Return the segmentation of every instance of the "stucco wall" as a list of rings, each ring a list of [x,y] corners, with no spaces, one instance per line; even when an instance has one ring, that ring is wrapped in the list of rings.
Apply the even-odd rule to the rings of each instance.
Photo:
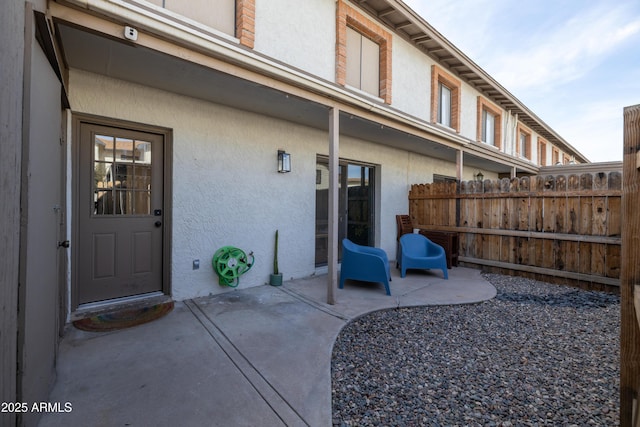
[[[304,0],[304,7],[287,0],[256,1],[256,29],[255,50],[285,62],[290,65],[304,70],[329,81],[335,81],[335,47],[336,33],[335,26],[336,6],[334,0]]]
[[[436,63],[426,55],[419,52],[415,47],[399,37],[393,36],[393,54],[392,58],[393,74],[392,92],[393,96],[393,107],[426,121],[430,121],[431,77],[431,65]]]
[[[0,5],[0,50],[0,76],[0,115],[2,122],[0,129],[0,181],[3,187],[0,196],[0,251],[3,255],[0,260],[0,402],[16,402],[17,352],[19,260],[20,236],[20,191],[22,128],[22,101],[24,38],[24,20],[25,8],[23,2],[3,1]],[[15,425],[16,413],[0,413],[0,425]]]
[[[316,155],[328,155],[328,134],[322,131],[177,95],[76,70],[70,70],[70,97],[75,111],[173,128],[173,222],[172,277],[174,298],[181,299],[226,291],[219,286],[209,263],[213,254],[220,246],[231,245],[256,253],[255,266],[240,279],[240,287],[256,286],[267,282],[272,266],[273,238],[276,228],[280,231],[280,267],[286,279],[310,276],[315,272],[315,175]],[[379,165],[380,179],[379,245],[388,252],[390,259],[395,258],[395,215],[408,212],[407,194],[410,184],[428,179],[435,172],[455,176],[455,165],[445,166],[440,162],[400,150],[343,136],[340,141],[340,157]],[[292,173],[278,174],[276,170],[276,154],[278,149],[285,149],[292,156]],[[201,269],[192,271],[193,259],[201,259]]]

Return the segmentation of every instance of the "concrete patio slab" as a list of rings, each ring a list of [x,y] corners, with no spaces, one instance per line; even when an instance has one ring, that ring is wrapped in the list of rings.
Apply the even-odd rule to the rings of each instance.
[[[261,286],[177,303],[170,314],[154,322],[128,329],[105,333],[83,332],[70,327],[60,346],[56,383],[50,395],[50,402],[71,403],[72,412],[44,414],[39,426],[219,426],[331,426],[331,355],[335,338],[350,319],[377,310],[408,306],[474,303],[493,298],[497,291],[475,270],[456,268],[449,270],[449,280],[442,279],[441,272],[410,271],[404,279],[392,268],[391,296],[387,296],[382,285],[348,281],[343,289],[337,291],[337,304],[326,304],[327,275],[286,282],[282,287]]]

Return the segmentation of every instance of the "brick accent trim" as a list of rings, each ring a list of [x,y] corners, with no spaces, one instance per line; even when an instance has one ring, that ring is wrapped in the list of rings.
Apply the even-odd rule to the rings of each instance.
[[[530,160],[532,157],[531,152],[531,148],[532,132],[529,128],[522,124],[518,122],[516,130],[516,155],[520,155]],[[523,153],[520,152],[520,135],[523,134],[526,136],[525,147],[525,152]]]
[[[347,27],[354,29],[366,37],[371,39],[380,46],[380,55],[379,72],[380,76],[379,95],[387,104],[391,104],[392,95],[392,66],[391,62],[392,54],[392,41],[391,34],[382,27],[348,4],[343,0],[337,0],[336,23],[336,82],[343,86],[346,84],[347,54],[346,42],[347,34]]]
[[[236,0],[236,36],[239,40],[241,44],[253,50],[255,41],[255,0]]]
[[[482,142],[482,113],[484,109],[495,116],[494,130],[494,141],[495,147],[501,150],[502,148],[502,110],[498,107],[483,97],[478,95],[477,102],[477,134],[476,139],[478,142]]]
[[[448,87],[451,91],[452,100],[451,101],[451,124],[453,129],[458,133],[460,133],[461,92],[461,81],[445,71],[440,66],[433,64],[431,71],[431,123],[437,123],[439,98],[438,100],[438,86],[440,83]]]
[[[548,142],[544,139],[540,137],[539,136],[537,140],[538,142],[538,164],[541,166],[546,166],[547,164],[547,146]]]

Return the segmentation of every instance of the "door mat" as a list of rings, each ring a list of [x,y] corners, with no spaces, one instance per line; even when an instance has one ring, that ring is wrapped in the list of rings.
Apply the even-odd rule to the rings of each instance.
[[[95,316],[73,321],[73,325],[78,329],[91,332],[103,332],[117,330],[139,325],[158,319],[169,313],[174,308],[174,301],[167,302],[145,307],[123,309],[112,312],[100,314]]]

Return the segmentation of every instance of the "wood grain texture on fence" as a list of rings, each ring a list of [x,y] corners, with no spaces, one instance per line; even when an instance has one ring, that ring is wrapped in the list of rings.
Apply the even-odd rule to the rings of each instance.
[[[409,211],[413,224],[419,228],[459,232],[459,260],[466,263],[588,283],[619,287],[621,252],[621,216],[622,175],[618,172],[536,176],[478,182],[474,181],[462,182],[457,186],[451,183],[417,184],[412,186],[409,195]]]
[[[640,416],[638,406],[634,401],[639,402],[640,384],[640,327],[638,323],[638,311],[640,283],[640,216],[637,211],[640,202],[640,105],[625,108],[624,113],[623,189],[621,227],[624,244],[621,253],[621,313],[620,356],[621,360],[620,379],[620,426],[640,426]]]

